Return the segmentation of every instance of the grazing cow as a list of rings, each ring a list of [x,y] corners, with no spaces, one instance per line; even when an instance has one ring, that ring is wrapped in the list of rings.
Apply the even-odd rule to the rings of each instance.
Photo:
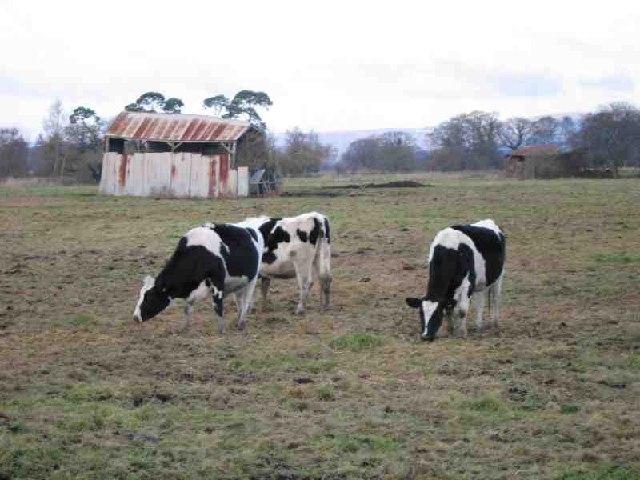
[[[234,293],[238,309],[237,324],[239,329],[244,329],[246,325],[245,317],[251,305],[259,272],[260,256],[264,246],[262,237],[259,231],[244,223],[234,224],[205,224],[190,230],[181,238],[175,251],[157,278],[146,276],[134,312],[134,320],[142,322],[152,318],[165,309],[174,298],[186,298],[184,330],[189,329],[194,301],[212,295],[213,304],[218,317],[218,330],[221,334],[224,326],[223,315],[223,301],[225,294]]]
[[[422,329],[421,336],[423,340],[433,341],[442,321],[443,312],[447,314],[449,332],[453,333],[455,316],[460,317],[460,335],[466,336],[466,316],[469,308],[471,296],[475,294],[477,310],[476,326],[479,331],[483,326],[483,312],[486,290],[488,294],[493,325],[497,327],[499,310],[499,299],[504,269],[506,240],[504,232],[489,218],[469,225],[455,225],[438,232],[430,247],[428,262],[430,273],[426,296],[421,298],[407,298],[406,303],[413,308],[418,308]]]
[[[330,229],[328,217],[316,212],[312,212],[289,218],[276,218],[262,217],[247,219],[246,222],[257,227],[262,234],[264,241],[264,248],[260,270],[263,306],[266,300],[272,278],[297,278],[300,291],[296,314],[303,314],[306,309],[306,303],[309,292],[314,282],[319,279],[321,292],[321,304],[323,308],[328,308],[330,303],[330,287],[331,283],[330,262]]]

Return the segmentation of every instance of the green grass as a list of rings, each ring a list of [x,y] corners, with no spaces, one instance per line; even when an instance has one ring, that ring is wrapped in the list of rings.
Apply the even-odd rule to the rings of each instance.
[[[633,480],[640,478],[640,470],[639,466],[633,467],[606,464],[608,465],[600,465],[574,468],[563,473],[559,478],[561,480]]]
[[[97,324],[96,320],[89,315],[85,314],[66,314],[63,318],[52,321],[54,326],[73,326],[77,327],[84,326],[96,326]]]
[[[611,264],[619,264],[640,263],[640,253],[632,252],[611,252],[607,253],[595,254],[594,257],[595,260],[600,263]]]
[[[325,176],[286,181],[289,197],[211,201],[102,197],[91,187],[0,188],[0,402],[0,479],[133,478],[231,478],[350,479],[373,478],[496,479],[529,478],[581,480],[639,478],[640,410],[640,302],[639,298],[640,196],[637,179],[514,181],[483,173]],[[235,330],[233,301],[227,302],[227,332],[219,337],[212,307],[206,302],[197,304],[191,333],[178,334],[184,316],[180,304],[141,326],[132,324],[131,315],[144,274],[157,274],[182,233],[205,221],[232,221],[259,214],[290,215],[312,210],[324,211],[332,220],[332,308],[322,312],[315,288],[305,317],[294,316],[297,293],[295,281],[273,281],[270,305],[251,314],[246,334]],[[449,337],[443,327],[434,343],[420,342],[417,313],[404,305],[404,297],[425,294],[427,246],[437,231],[450,224],[476,220],[492,216],[508,232],[508,257],[499,331],[475,332],[472,309],[467,340]],[[353,189],[347,185],[411,179],[426,185],[418,188]]]
[[[374,348],[382,345],[383,343],[382,339],[378,336],[366,333],[350,333],[335,338],[331,340],[330,345],[333,348],[337,350],[345,350],[357,351]]]

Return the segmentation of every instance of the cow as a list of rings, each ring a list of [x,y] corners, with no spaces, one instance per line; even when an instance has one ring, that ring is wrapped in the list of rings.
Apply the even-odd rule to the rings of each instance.
[[[421,298],[406,298],[407,305],[418,309],[422,328],[421,335],[422,340],[433,341],[442,322],[443,312],[447,315],[449,333],[454,334],[454,316],[460,317],[459,334],[466,338],[466,319],[472,295],[476,296],[476,329],[483,330],[483,311],[486,291],[488,295],[493,326],[498,327],[499,299],[503,280],[506,245],[505,233],[490,218],[468,225],[455,225],[444,229],[437,233],[430,247],[428,260],[429,278],[426,296]]]
[[[277,278],[297,278],[299,289],[299,299],[295,313],[304,315],[309,292],[316,279],[320,282],[321,303],[323,310],[330,306],[330,288],[332,279],[330,269],[331,243],[329,219],[324,215],[316,212],[310,212],[295,217],[285,218],[260,217],[247,219],[246,222],[258,228],[264,239],[264,249],[260,269],[262,299],[265,306],[271,280]]]
[[[218,332],[222,333],[224,328],[223,311],[223,300],[226,295],[234,293],[238,309],[237,318],[237,325],[240,330],[244,330],[246,326],[246,315],[252,304],[259,271],[261,254],[264,248],[262,236],[259,231],[246,224],[207,223],[190,230],[181,238],[173,254],[157,277],[147,276],[144,280],[134,312],[134,321],[143,322],[154,317],[170,305],[171,301],[176,298],[186,298],[184,331],[190,328],[193,305],[195,301],[211,295],[218,318]]]

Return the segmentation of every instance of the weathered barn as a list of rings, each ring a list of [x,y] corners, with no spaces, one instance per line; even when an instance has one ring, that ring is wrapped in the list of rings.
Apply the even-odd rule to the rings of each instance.
[[[505,169],[505,177],[510,178],[528,179],[537,178],[555,178],[580,176],[584,166],[584,156],[581,152],[573,150],[564,151],[561,147],[554,145],[534,145],[517,149],[506,156]]]
[[[264,134],[247,122],[200,115],[147,113],[124,111],[112,122],[105,135],[100,192],[104,194],[142,196],[193,197],[211,198],[249,196],[249,169],[245,166],[237,166],[237,152],[242,143]]]

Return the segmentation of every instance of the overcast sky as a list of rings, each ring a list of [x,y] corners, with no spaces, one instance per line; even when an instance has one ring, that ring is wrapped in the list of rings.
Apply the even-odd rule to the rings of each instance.
[[[399,0],[382,2],[316,1],[205,1],[66,1],[0,0],[0,126],[16,125],[32,134],[38,130],[51,102],[58,97],[68,111],[81,104],[95,109],[103,118],[110,118],[144,92],[152,90],[184,99],[186,113],[202,113],[202,99],[220,93],[230,96],[242,88],[268,92],[275,105],[263,116],[271,130],[280,132],[295,126],[319,131],[432,126],[456,114],[478,109],[497,112],[502,117],[589,111],[614,100],[640,103],[640,3],[626,1],[580,2],[538,0],[534,2],[488,1],[407,2]]]

